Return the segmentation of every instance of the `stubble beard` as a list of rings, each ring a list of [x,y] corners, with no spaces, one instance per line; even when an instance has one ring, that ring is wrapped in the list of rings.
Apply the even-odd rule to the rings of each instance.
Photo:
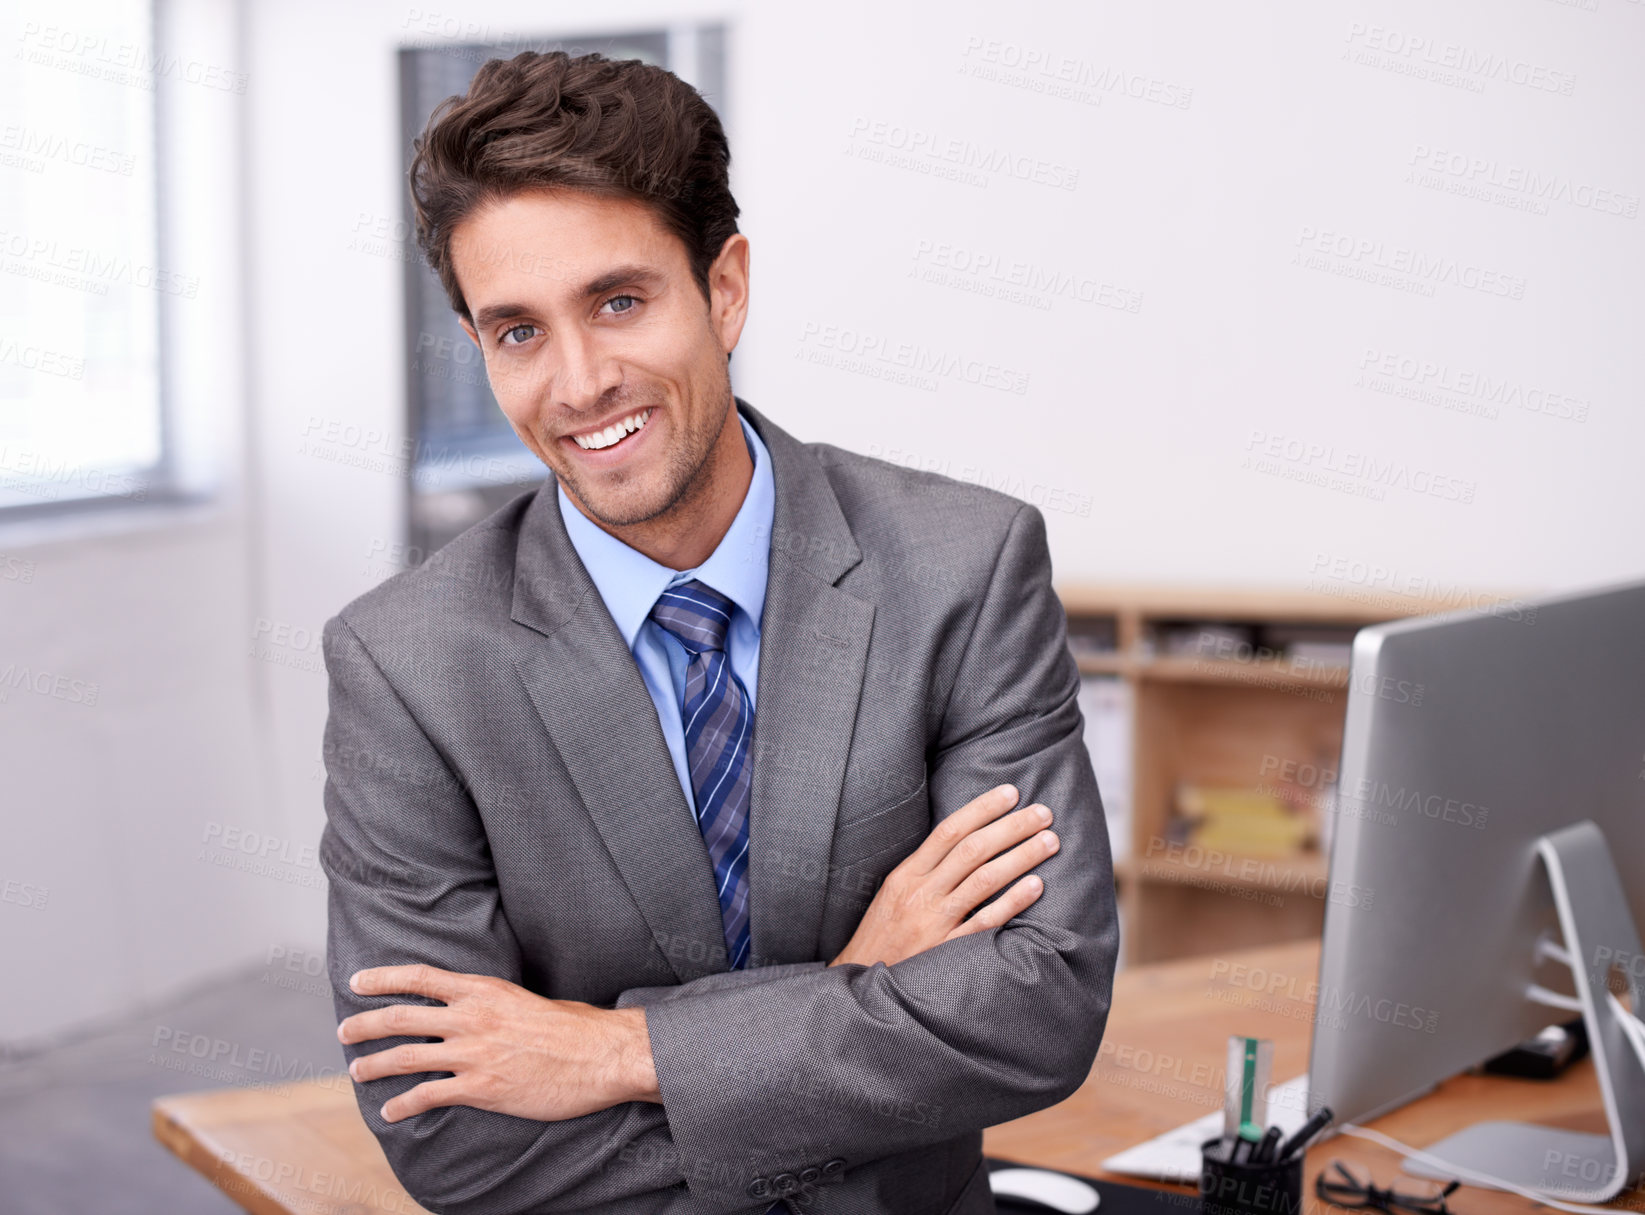
[[[687,512],[706,495],[711,472],[710,465],[726,419],[723,413],[716,419],[708,421],[697,430],[680,436],[668,454],[662,473],[664,492],[659,503],[624,503],[623,485],[603,501],[599,495],[590,495],[578,474],[569,467],[559,474],[573,495],[595,521],[607,527],[626,527],[651,521],[677,510]],[[723,398],[728,409],[733,407],[728,367],[723,379]]]

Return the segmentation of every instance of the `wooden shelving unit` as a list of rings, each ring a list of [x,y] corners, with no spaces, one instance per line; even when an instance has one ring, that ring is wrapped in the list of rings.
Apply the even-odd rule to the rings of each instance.
[[[1128,965],[1317,936],[1322,927],[1329,864],[1319,845],[1330,828],[1321,811],[1320,831],[1302,852],[1284,856],[1246,855],[1192,848],[1172,826],[1177,790],[1183,784],[1270,792],[1282,784],[1299,797],[1297,782],[1280,779],[1279,772],[1311,774],[1310,801],[1329,804],[1329,781],[1339,761],[1349,679],[1348,666],[1319,660],[1318,651],[1286,652],[1279,646],[1212,646],[1187,656],[1168,652],[1169,639],[1205,626],[1248,631],[1257,638],[1311,631],[1345,640],[1364,625],[1395,618],[1509,601],[1510,594],[1495,592],[1436,598],[1136,586],[1064,586],[1057,588],[1069,618],[1070,644],[1083,675],[1115,677],[1128,687],[1131,707],[1129,854],[1114,866],[1123,926],[1123,960]]]

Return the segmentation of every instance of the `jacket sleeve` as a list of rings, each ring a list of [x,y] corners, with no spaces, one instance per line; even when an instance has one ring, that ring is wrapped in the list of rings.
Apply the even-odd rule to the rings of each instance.
[[[320,862],[329,881],[328,967],[337,1018],[394,1003],[437,1003],[415,995],[358,996],[347,981],[359,968],[414,963],[522,982],[521,951],[499,901],[496,877],[481,820],[471,799],[354,632],[340,616],[328,620],[321,637],[330,681],[324,744],[327,775]],[[685,1187],[692,1167],[675,1149],[663,1106],[636,1101],[577,1118],[548,1123],[462,1106],[442,1107],[389,1125],[378,1113],[388,1099],[444,1072],[378,1078],[354,1085],[360,1110],[407,1194],[436,1215],[486,1215],[578,1209],[649,1192]],[[799,977],[818,963],[715,975],[674,988],[638,988],[622,994],[627,1004],[682,1000],[697,990],[718,992]],[[406,1042],[428,1042],[430,1037],[391,1037],[341,1047],[347,1060]],[[739,1186],[733,1208],[751,1205]]]
[[[793,978],[824,969],[829,963],[818,961],[776,964],[756,968],[712,973],[686,983],[632,988],[622,992],[613,1005],[617,1008],[648,1006],[663,1001],[690,998],[784,978]]]
[[[933,816],[940,820],[998,782],[1017,784],[1023,805],[1038,801],[1052,807],[1062,847],[1037,868],[1046,888],[1032,907],[1000,928],[955,939],[893,965],[845,965],[649,1006],[648,1025],[660,1088],[675,1147],[686,1161],[700,1164],[687,1181],[696,1196],[732,1207],[751,1176],[796,1173],[835,1158],[850,1167],[1025,1115],[1066,1098],[1087,1078],[1105,1027],[1119,939],[1104,813],[1083,736],[1078,671],[1066,644],[1066,616],[1052,588],[1043,517],[1025,504],[1009,524],[960,659],[928,766]]]

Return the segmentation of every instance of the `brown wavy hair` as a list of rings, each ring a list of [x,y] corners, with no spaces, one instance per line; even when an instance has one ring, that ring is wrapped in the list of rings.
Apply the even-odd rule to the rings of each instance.
[[[455,312],[473,321],[451,265],[450,244],[453,228],[483,204],[536,188],[569,187],[602,196],[634,199],[646,204],[684,244],[692,273],[706,301],[709,297],[708,270],[737,226],[738,206],[729,189],[730,148],[717,114],[695,89],[667,70],[637,59],[611,60],[598,53],[526,52],[482,64],[465,95],[449,97],[435,108],[423,133],[414,140],[409,178],[419,248],[440,279]]]

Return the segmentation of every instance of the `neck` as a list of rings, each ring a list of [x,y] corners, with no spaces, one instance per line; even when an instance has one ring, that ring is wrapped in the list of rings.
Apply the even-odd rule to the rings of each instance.
[[[735,404],[727,413],[726,424],[694,482],[676,504],[661,516],[632,525],[609,526],[594,520],[605,531],[661,565],[674,570],[692,569],[707,559],[719,545],[741,507],[752,481],[753,463]]]

